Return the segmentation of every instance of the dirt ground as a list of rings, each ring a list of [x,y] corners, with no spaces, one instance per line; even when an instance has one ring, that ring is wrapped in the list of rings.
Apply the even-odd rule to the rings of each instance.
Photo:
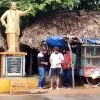
[[[56,89],[52,90],[47,89],[39,90],[35,89],[37,90],[31,90],[31,93],[34,94],[39,94],[42,95],[40,94],[45,95],[66,95],[66,94],[70,95],[71,93],[71,95],[82,94],[100,94],[100,87],[92,88],[91,87],[85,88],[82,87],[82,88],[66,89],[65,89],[55,90]]]
[[[100,100],[100,88],[91,88],[85,89],[83,88],[79,89],[81,88],[77,88],[73,89],[63,89],[56,91],[58,90],[45,90],[47,89],[43,90],[31,90],[31,92],[34,92],[30,94],[13,95],[1,94],[0,95],[0,100]],[[38,91],[37,93],[35,92]]]

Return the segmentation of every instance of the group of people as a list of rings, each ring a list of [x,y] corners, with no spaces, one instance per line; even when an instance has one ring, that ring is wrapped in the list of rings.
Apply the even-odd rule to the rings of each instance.
[[[54,83],[56,78],[56,88],[58,91],[60,87],[60,83],[62,83],[62,87],[67,88],[67,87],[70,88],[72,87],[72,66],[73,58],[72,53],[68,50],[63,53],[60,52],[60,48],[58,47],[54,47],[51,54],[50,55],[49,60],[48,62],[45,58],[45,53],[46,55],[47,51],[46,49],[41,49],[39,53],[38,54],[37,59],[38,57],[38,63],[39,77],[38,88],[41,89],[44,87],[45,81],[46,66],[49,66],[50,65],[49,75],[50,77],[50,87],[51,88],[48,88],[52,90],[54,87]],[[60,76],[61,77],[62,75],[62,82],[61,80]]]

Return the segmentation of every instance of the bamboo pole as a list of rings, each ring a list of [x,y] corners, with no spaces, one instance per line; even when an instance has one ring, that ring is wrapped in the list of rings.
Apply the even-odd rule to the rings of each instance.
[[[70,38],[68,42],[68,46],[70,53],[71,57],[71,61],[72,73],[72,87],[75,88],[75,84],[74,73],[74,67],[72,63],[72,55],[73,55],[70,43]]]

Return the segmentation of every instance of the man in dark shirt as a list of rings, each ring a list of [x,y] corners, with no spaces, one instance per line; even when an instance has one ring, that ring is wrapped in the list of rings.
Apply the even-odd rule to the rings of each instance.
[[[43,88],[45,80],[45,74],[46,68],[44,67],[48,65],[48,64],[45,60],[44,55],[45,55],[47,51],[44,49],[42,49],[38,55],[37,57],[38,59],[38,66],[39,74],[40,78],[39,76],[39,81],[38,85],[39,89]]]

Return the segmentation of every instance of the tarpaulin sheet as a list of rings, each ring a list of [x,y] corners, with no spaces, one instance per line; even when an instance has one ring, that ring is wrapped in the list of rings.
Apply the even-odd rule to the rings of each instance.
[[[100,44],[100,39],[96,38],[98,39],[94,38],[81,38],[81,40],[85,43],[92,44],[96,44],[94,45],[99,44]]]
[[[51,46],[52,47],[62,47],[66,45],[66,43],[62,38],[64,37],[60,36],[56,36],[52,37],[48,37],[46,40],[47,45]]]

